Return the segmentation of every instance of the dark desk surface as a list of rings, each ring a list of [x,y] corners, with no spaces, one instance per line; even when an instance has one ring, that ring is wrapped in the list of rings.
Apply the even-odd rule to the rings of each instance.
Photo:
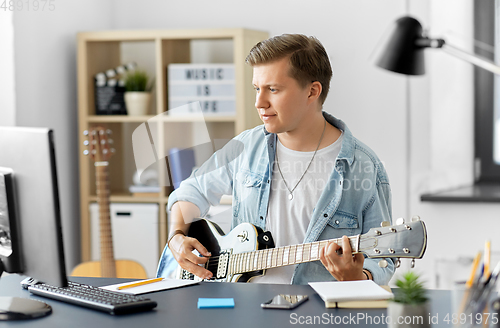
[[[158,302],[157,308],[152,311],[128,315],[115,316],[49,299],[32,295],[27,291],[22,289],[19,283],[24,277],[17,275],[9,275],[0,279],[0,296],[15,296],[36,299],[50,304],[54,312],[47,317],[33,320],[1,323],[1,327],[21,327],[28,326],[40,328],[69,327],[104,327],[108,328],[147,327],[215,327],[219,328],[232,327],[242,328],[247,327],[292,327],[301,326],[308,320],[314,320],[315,315],[317,325],[334,326],[345,326],[341,324],[335,324],[333,320],[356,318],[350,321],[352,326],[367,327],[386,327],[386,324],[367,324],[366,319],[357,320],[358,315],[371,316],[374,321],[386,316],[386,309],[326,309],[322,300],[309,286],[230,283],[201,283],[197,285],[144,295]],[[262,309],[259,305],[279,293],[290,294],[308,294],[310,299],[296,309],[286,310]],[[432,327],[452,327],[443,321],[445,315],[450,312],[450,291],[431,290],[431,315],[439,314],[439,324]],[[234,298],[235,304],[234,309],[197,309],[198,297],[217,298]],[[71,278],[71,280],[96,286],[103,286],[127,280],[103,278]]]

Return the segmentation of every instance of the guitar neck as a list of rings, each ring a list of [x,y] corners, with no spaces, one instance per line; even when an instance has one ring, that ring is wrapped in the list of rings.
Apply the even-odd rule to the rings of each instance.
[[[244,253],[232,254],[229,263],[228,273],[233,274],[238,274],[255,271],[308,262],[316,261],[320,259],[320,250],[330,242],[342,245],[342,238],[335,239],[325,240],[309,243],[267,249]],[[354,254],[359,252],[359,235],[349,237],[352,253]]]
[[[96,179],[97,195],[99,207],[100,237],[101,268],[103,277],[116,277],[116,270],[112,237],[111,223],[110,216],[108,178],[108,169],[107,162],[96,162]]]

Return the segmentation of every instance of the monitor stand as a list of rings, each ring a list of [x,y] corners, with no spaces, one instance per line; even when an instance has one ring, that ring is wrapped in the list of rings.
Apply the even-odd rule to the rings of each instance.
[[[36,300],[26,298],[14,297],[4,297],[0,297],[0,321],[20,320],[40,318],[48,315],[52,313],[52,309],[50,305]],[[0,261],[0,278],[3,272],[2,265]]]

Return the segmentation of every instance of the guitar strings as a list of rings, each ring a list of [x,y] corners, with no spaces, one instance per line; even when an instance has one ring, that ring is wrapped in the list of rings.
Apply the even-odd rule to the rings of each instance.
[[[336,242],[338,245],[337,239],[332,240],[321,241],[305,244],[303,246],[301,259],[297,262],[297,247],[303,245],[291,245],[289,251],[289,260],[292,254],[292,261],[288,260],[287,264],[283,264],[284,249],[281,254],[274,248],[252,251],[254,252],[247,252],[257,254],[249,261],[249,257],[243,258],[246,253],[230,254],[233,256],[239,255],[239,259],[234,260],[237,267],[239,267],[237,271],[246,272],[268,268],[267,264],[269,261],[269,251],[273,252],[270,257],[271,261],[277,264],[280,257],[282,260],[281,266],[291,265],[306,262],[312,259],[311,252],[313,244],[317,243],[318,247],[324,247],[330,241]],[[218,268],[219,264],[220,255],[218,256],[209,257],[205,268],[210,270]],[[253,263],[255,263],[255,256],[257,256],[257,269],[253,269]],[[247,269],[247,262],[251,265]],[[303,254],[305,250],[307,254]],[[271,264],[271,268],[275,266]]]

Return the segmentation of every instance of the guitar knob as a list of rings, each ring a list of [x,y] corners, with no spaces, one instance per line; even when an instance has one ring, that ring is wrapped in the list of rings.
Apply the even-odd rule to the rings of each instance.
[[[388,266],[388,262],[384,259],[382,261],[381,259],[378,263],[379,267],[384,268],[386,268]]]
[[[396,225],[403,225],[405,223],[405,219],[401,217],[402,218],[398,218],[396,221]]]
[[[417,215],[415,216],[413,216],[411,220],[413,222],[420,221],[421,220],[419,216]]]
[[[108,139],[108,144],[113,144],[114,140],[113,142],[113,139]]]
[[[102,145],[105,145],[106,144],[106,140],[104,139],[102,139],[101,142]]]
[[[116,151],[116,149],[114,148],[109,149],[111,150],[111,153],[115,153]]]
[[[385,227],[390,226],[390,222],[388,221],[382,221],[381,223],[381,227]]]
[[[88,146],[89,145],[89,141],[87,140],[86,139],[83,143],[83,145]]]
[[[110,135],[112,134],[112,130],[111,129],[107,129],[106,132],[109,136]]]
[[[108,150],[107,149],[103,149],[102,153],[103,151],[103,154],[107,154],[108,152]]]
[[[87,156],[88,154],[89,156],[89,151],[88,150],[84,150],[83,153],[83,154]]]
[[[84,136],[88,136],[89,135],[89,131],[88,130],[84,130],[83,133]]]

